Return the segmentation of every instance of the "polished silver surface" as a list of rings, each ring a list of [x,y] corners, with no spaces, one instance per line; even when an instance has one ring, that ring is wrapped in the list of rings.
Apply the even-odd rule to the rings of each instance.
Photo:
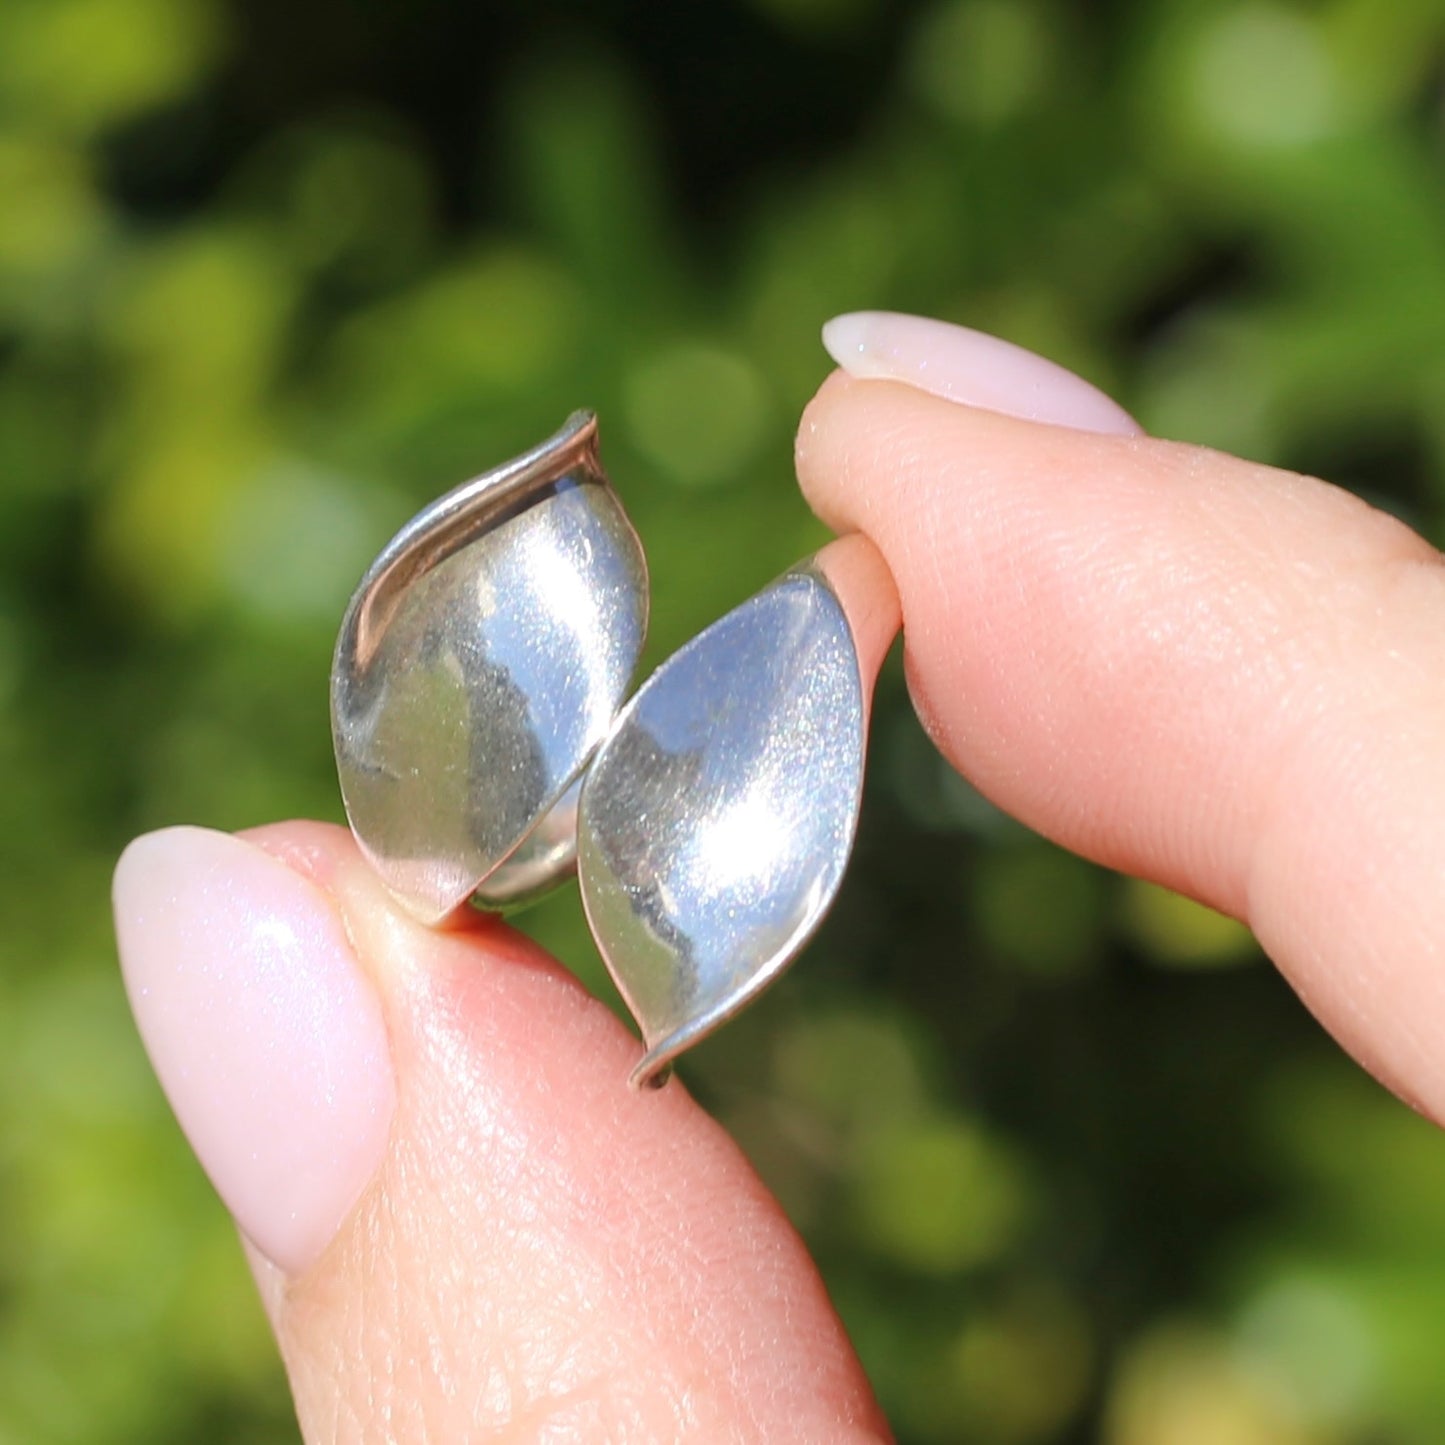
[[[867,707],[855,646],[843,608],[821,571],[805,563],[713,625],[662,665],[626,707],[586,773],[581,792],[578,829],[578,869],[586,915],[607,965],[643,1032],[648,1052],[632,1075],[634,1084],[652,1080],[683,1050],[728,1018],[786,967],[817,927],[836,894],[852,844],[861,795]]]
[[[584,772],[577,777],[516,850],[482,881],[473,898],[474,903],[490,911],[508,912],[526,907],[575,874],[578,801]]]
[[[578,412],[558,434],[536,449],[459,487],[418,514],[386,547],[361,581],[344,617],[334,658],[331,691],[333,736],[343,797],[354,833],[373,866],[416,916],[436,923],[474,894],[483,905],[513,907],[572,872],[577,777],[614,720],[637,664],[647,625],[647,575],[640,542],[599,465],[594,416]]]

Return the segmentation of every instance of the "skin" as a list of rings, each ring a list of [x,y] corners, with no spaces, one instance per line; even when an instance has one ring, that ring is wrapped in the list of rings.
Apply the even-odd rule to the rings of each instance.
[[[1437,552],[1403,526],[1327,484],[1157,439],[1086,434],[971,409],[897,384],[832,377],[807,409],[798,438],[798,473],[808,501],[835,530],[868,534],[885,557],[902,602],[910,688],[942,753],[1000,806],[1079,853],[1183,891],[1245,921],[1319,1018],[1357,1059],[1431,1119],[1445,1118],[1445,1061],[1432,1042],[1445,1032],[1445,569]],[[804,1247],[730,1139],[675,1085],[656,1095],[595,1086],[629,1072],[637,1043],[563,971],[498,923],[438,934],[399,917],[339,829],[288,823],[251,835],[330,894],[382,999],[397,1078],[397,1108],[384,1165],[320,1261],[295,1280],[252,1255],[308,1441],[574,1440],[864,1441],[888,1432]]]

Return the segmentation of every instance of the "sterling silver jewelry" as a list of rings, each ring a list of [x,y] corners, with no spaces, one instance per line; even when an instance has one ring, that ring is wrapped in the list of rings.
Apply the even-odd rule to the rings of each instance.
[[[341,790],[353,832],[368,859],[407,909],[429,924],[439,922],[470,897],[493,906],[517,905],[570,874],[575,853],[575,782],[626,695],[643,644],[647,615],[647,575],[641,544],[599,464],[594,415],[579,411],[542,446],[460,486],[421,511],[388,543],[362,579],[344,615],[333,661],[331,688],[332,729]]]
[[[438,923],[469,899],[483,907],[516,907],[578,871],[588,925],[648,1047],[631,1082],[660,1082],[674,1057],[717,1027],[784,970],[815,931],[836,895],[854,839],[862,786],[869,697],[846,612],[818,559],[802,563],[674,653],[622,707],[646,632],[647,580],[641,545],[598,461],[595,417],[578,412],[557,435],[533,451],[462,486],[419,513],[380,554],[354,594],[341,626],[332,673],[333,734],[343,798],[359,846],[401,902],[425,922]]]
[[[693,1043],[710,1033],[785,969],[817,928],[837,892],[852,846],[862,789],[866,701],[847,617],[821,569],[804,563],[704,631],[661,665],[623,711],[584,777],[579,818],[579,876],[586,915],[600,951],[649,1048],[632,1079],[644,1083]]]

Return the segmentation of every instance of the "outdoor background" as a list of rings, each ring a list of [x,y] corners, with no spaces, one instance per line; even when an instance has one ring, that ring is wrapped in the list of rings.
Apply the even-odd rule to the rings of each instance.
[[[108,874],[130,835],[181,820],[231,828],[298,814],[340,818],[326,718],[328,658],[343,602],[371,554],[422,501],[549,434],[578,404],[600,412],[604,457],[648,548],[654,586],[650,665],[822,540],[790,479],[794,420],[828,367],[816,333],[835,311],[882,306],[937,314],[1000,333],[1082,371],[1158,432],[1337,477],[1445,540],[1445,1],[736,0],[727,4],[438,0],[2,0],[0,38],[0,1442],[291,1442],[283,1383],[229,1224],[182,1144],[130,1029],[109,934]],[[943,767],[910,714],[895,661],[882,684],[859,849],[832,922],[787,979],[683,1067],[684,1078],[741,1139],[808,1239],[902,1441],[993,1445],[1420,1445],[1445,1439],[1445,1142],[1339,1056],[1234,924],[1071,859],[1000,816]],[[523,921],[605,991],[571,892]]]

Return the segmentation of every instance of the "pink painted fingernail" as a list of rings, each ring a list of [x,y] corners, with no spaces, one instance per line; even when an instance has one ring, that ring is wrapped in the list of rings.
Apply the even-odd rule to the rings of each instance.
[[[854,312],[834,318],[823,326],[823,344],[837,364],[856,378],[899,381],[953,401],[1030,420],[1095,432],[1140,435],[1142,430],[1128,414],[1101,391],[1065,369],[1016,345],[974,330],[933,319],[889,312]]]
[[[394,1102],[394,1084],[385,1027],[377,996],[361,971],[333,904],[317,887],[260,849],[227,834],[180,826],[144,836],[128,847],[115,870],[113,901],[123,974],[140,1033],[175,1115],[208,1175],[245,1235],[288,1274],[304,1272],[322,1252],[381,1161]]]

